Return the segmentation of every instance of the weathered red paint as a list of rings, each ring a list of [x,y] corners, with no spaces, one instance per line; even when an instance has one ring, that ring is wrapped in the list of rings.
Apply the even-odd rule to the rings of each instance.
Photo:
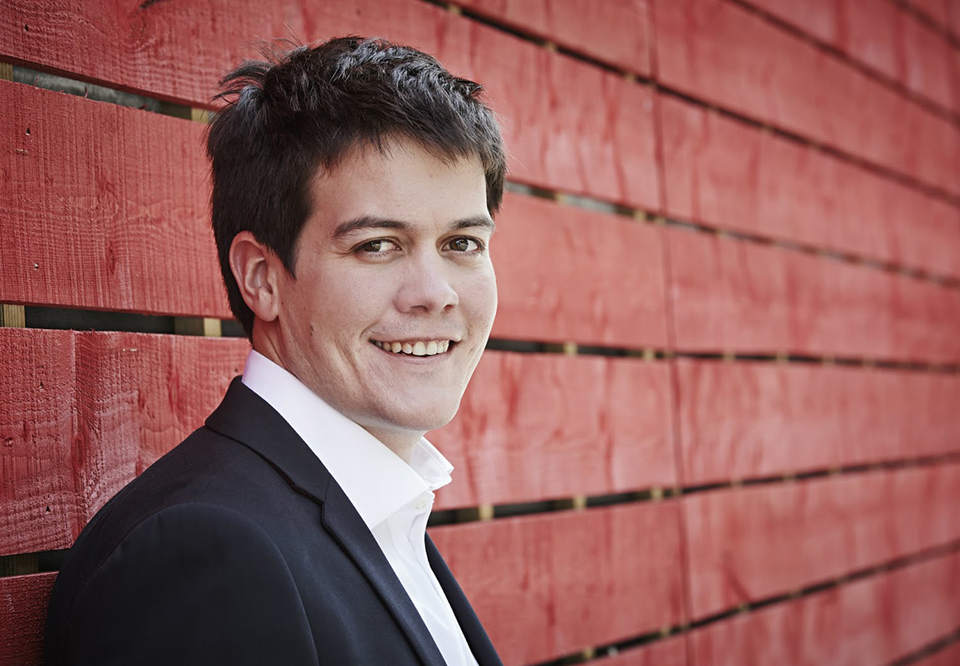
[[[954,631],[960,623],[960,552],[875,576],[869,577],[800,599],[781,603],[705,626],[689,634],[690,659],[693,665],[732,666],[765,666],[769,664],[790,664],[794,666],[849,666],[890,663]]]
[[[953,374],[795,364],[678,360],[677,367],[678,420],[684,481],[687,486],[924,457],[960,451],[960,422],[957,418],[957,406],[960,402],[960,376]]]
[[[677,483],[670,411],[670,378],[668,365],[633,359],[487,352],[479,365],[453,422],[427,436],[455,464],[454,483],[438,492],[438,508],[525,502],[582,495],[604,495],[658,486],[671,487]]]
[[[661,98],[666,209],[671,216],[774,239],[790,241],[945,275],[960,276],[960,208],[836,157],[676,99]]]
[[[21,666],[40,666],[43,662],[43,641],[47,602],[56,576],[54,572],[0,578],[0,626],[3,630],[0,634],[0,663]]]
[[[881,471],[699,493],[683,498],[690,574],[691,616],[698,619],[748,603],[783,594],[960,540],[960,463],[932,467]]]
[[[478,614],[505,664],[529,664],[549,660],[593,646],[607,644],[676,624],[683,618],[678,504],[670,501],[503,519],[437,528],[430,533]]]

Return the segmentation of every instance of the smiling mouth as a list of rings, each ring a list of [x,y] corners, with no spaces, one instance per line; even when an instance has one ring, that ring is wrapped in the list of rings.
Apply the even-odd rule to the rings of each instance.
[[[394,342],[371,340],[372,344],[385,351],[397,354],[402,354],[414,356],[432,356],[447,353],[450,348],[458,342],[447,340],[425,340],[398,342]]]

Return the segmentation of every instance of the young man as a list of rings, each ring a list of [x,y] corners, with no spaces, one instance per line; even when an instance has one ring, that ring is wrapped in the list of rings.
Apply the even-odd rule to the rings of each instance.
[[[225,79],[228,106],[218,113],[207,142],[213,166],[213,224],[230,305],[253,343],[243,376],[233,381],[223,402],[202,427],[111,500],[85,528],[60,573],[50,602],[46,647],[49,664],[500,664],[499,659],[465,597],[424,531],[435,490],[450,481],[451,466],[422,436],[451,420],[487,340],[496,308],[496,285],[488,247],[503,189],[506,160],[494,114],[478,99],[479,85],[451,76],[431,56],[381,41],[344,38],[281,55],[275,63],[247,63]]]

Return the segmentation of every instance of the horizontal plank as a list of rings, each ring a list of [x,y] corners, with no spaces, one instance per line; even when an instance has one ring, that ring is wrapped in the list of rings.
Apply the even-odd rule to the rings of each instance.
[[[960,554],[953,554],[864,579],[790,602],[776,604],[750,613],[707,625],[689,634],[690,663],[699,666],[756,666],[772,664],[790,664],[794,666],[849,666],[890,663],[955,630],[960,624]]]
[[[507,194],[491,249],[496,268],[500,302],[492,336],[512,339],[526,339],[639,348],[667,346],[662,239],[661,230],[623,217],[595,212],[530,196]]]
[[[702,618],[730,608],[787,593],[932,548],[960,541],[960,463],[926,468],[893,470],[699,493],[684,498],[692,618]]]
[[[652,34],[649,0],[610,0],[600,3],[583,0],[525,0],[521,3],[507,0],[459,0],[457,4],[479,15],[528,34],[546,40],[625,70],[645,75],[650,74],[650,53]]]
[[[43,663],[43,641],[48,599],[56,576],[54,572],[0,578],[0,625],[3,629],[0,633],[0,663],[21,666],[39,665]]]
[[[224,295],[208,214],[209,183],[202,148],[202,127],[195,123],[0,81],[0,92],[9,93],[10,104],[0,107],[3,129],[16,149],[0,154],[0,169],[12,175],[0,182],[0,215],[4,220],[4,241],[0,246],[0,301],[192,316],[232,317]],[[508,193],[494,244],[495,259],[500,275],[500,310],[495,336],[629,346],[666,344],[662,255],[659,232],[617,216],[601,214],[521,195]]]
[[[956,666],[960,661],[960,642],[955,642],[922,659],[915,662],[918,666]]]
[[[662,83],[711,104],[715,104],[845,152],[953,194],[960,194],[960,127],[926,109],[805,40],[775,26],[734,3],[723,0],[655,0],[658,72]]]
[[[208,211],[207,167],[202,146],[203,128],[198,124],[38,89],[0,80],[0,126],[7,144],[16,148],[0,153],[0,170],[8,176],[0,180],[0,215],[3,219],[4,237],[0,247],[0,301],[192,316],[231,317],[220,276]]]
[[[859,63],[948,111],[960,112],[960,100],[953,97],[951,68],[955,49],[940,32],[930,27],[899,5],[883,0],[859,0],[855,1],[819,0],[798,3],[787,0],[751,0],[752,5],[808,35],[840,51]],[[946,6],[942,0],[928,0],[924,3],[935,9],[940,25],[947,25]]]
[[[792,364],[677,360],[678,415],[684,483],[694,485],[931,456],[960,451],[960,424],[956,417],[956,407],[960,402],[960,376],[954,374]]]
[[[670,413],[670,378],[668,365],[633,359],[487,352],[482,358],[454,421],[427,436],[455,465],[454,483],[438,492],[437,508],[525,502],[582,495],[604,495],[658,486],[671,487],[677,483]]]
[[[785,249],[707,234],[670,229],[665,237],[669,249],[677,347],[687,350],[864,357],[938,363],[960,361],[960,336],[955,335],[960,322],[960,290],[888,272]]]
[[[621,651],[618,655],[602,658],[588,663],[598,666],[687,666],[687,659],[686,638],[682,636],[677,636]]]
[[[80,3],[13,0],[0,6],[0,56],[37,68],[53,70],[193,106],[208,104],[222,75],[246,59],[257,56],[255,45],[261,40],[293,34],[307,42],[348,34],[376,35],[415,46],[433,54],[455,73],[481,82],[504,124],[512,177],[523,182],[601,197],[652,208],[658,208],[651,92],[620,77],[419,0],[302,3],[291,0],[264,5],[250,0],[224,8],[206,6],[187,10],[157,2],[129,10],[113,0]]]
[[[0,403],[0,436],[6,444],[0,450],[0,464],[6,489],[0,497],[0,555],[69,547],[90,518],[116,492],[198,426],[219,402],[231,378],[241,372],[248,345],[245,340],[121,333],[80,333],[23,329],[0,329],[0,358],[7,371],[0,376],[0,389],[7,398]]]
[[[952,0],[905,0],[906,4],[910,5],[923,14],[931,20],[943,26],[947,26],[949,22],[950,5],[956,3]]]
[[[506,665],[537,663],[576,652],[590,646],[608,644],[678,623],[683,618],[678,505],[671,501],[504,519],[435,528],[430,533],[487,630]]]
[[[664,96],[661,101],[666,211],[673,217],[774,239],[789,241],[928,271],[934,274],[960,276],[960,208],[831,155],[760,130],[686,102]]]

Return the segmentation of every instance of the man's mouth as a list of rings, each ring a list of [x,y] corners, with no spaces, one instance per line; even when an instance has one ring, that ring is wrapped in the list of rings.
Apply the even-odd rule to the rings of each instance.
[[[446,340],[427,340],[405,341],[401,342],[397,341],[386,341],[370,340],[374,345],[386,351],[397,354],[403,354],[415,356],[432,356],[445,353],[449,350],[451,346],[456,344],[456,341]]]

